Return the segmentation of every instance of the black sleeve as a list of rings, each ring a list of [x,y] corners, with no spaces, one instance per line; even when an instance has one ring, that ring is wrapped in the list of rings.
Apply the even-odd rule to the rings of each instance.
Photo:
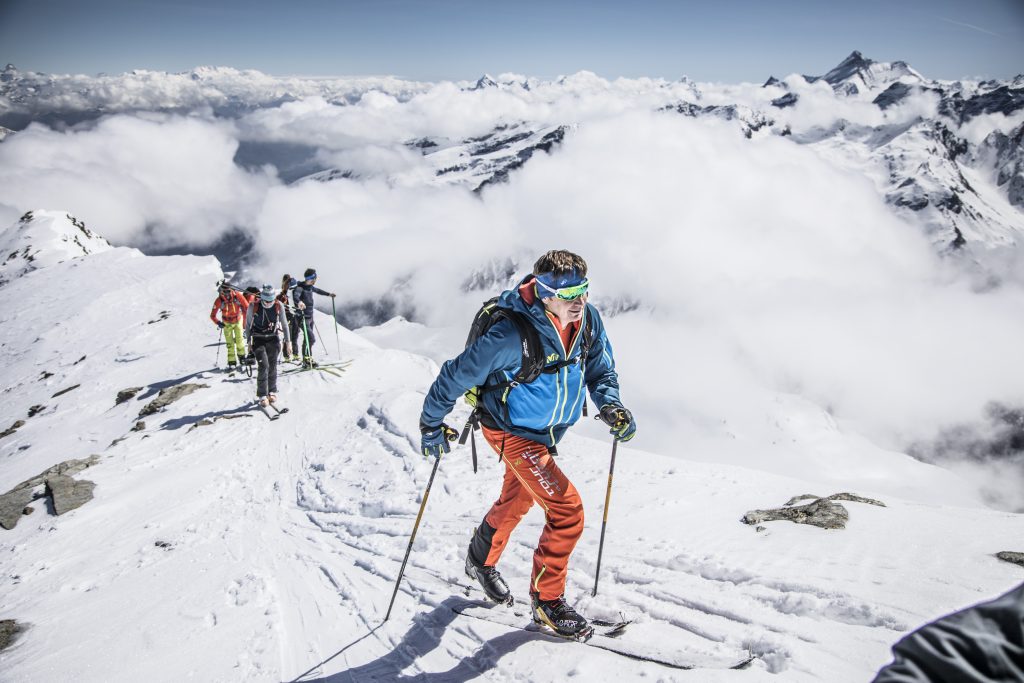
[[[992,683],[1009,683],[1024,680],[1024,583],[1015,589],[997,598],[927,624],[905,637],[893,647],[894,661],[879,671],[873,683],[923,683],[935,681],[984,681]]]

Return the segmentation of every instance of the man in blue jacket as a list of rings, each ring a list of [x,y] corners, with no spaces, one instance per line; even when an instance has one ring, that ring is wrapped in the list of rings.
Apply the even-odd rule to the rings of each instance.
[[[314,293],[335,298],[335,293],[325,291],[315,286],[317,279],[317,274],[314,268],[308,268],[305,272],[303,281],[297,284],[292,293],[295,308],[294,329],[292,333],[292,346],[294,350],[300,348],[296,345],[297,339],[302,339],[302,367],[307,368],[318,367],[313,358],[312,347],[315,341],[314,314],[314,304],[313,297]]]
[[[534,619],[565,637],[585,639],[593,629],[564,599],[568,560],[582,532],[584,523],[582,502],[578,492],[554,461],[555,445],[582,414],[587,390],[617,440],[629,440],[637,430],[631,413],[622,406],[611,346],[597,310],[588,303],[587,264],[581,256],[559,249],[543,255],[517,288],[503,293],[496,304],[502,309],[516,312],[538,331],[546,367],[536,379],[526,384],[513,381],[523,360],[521,336],[510,318],[501,318],[459,356],[446,362],[425,397],[420,423],[423,454],[436,457],[449,450],[448,442],[455,431],[443,422],[459,397],[471,387],[479,387],[482,434],[506,465],[501,493],[472,537],[467,556],[466,573],[479,582],[489,598],[499,603],[512,604],[511,592],[495,567],[515,527],[535,502],[544,510],[546,522],[533,558],[530,594]]]

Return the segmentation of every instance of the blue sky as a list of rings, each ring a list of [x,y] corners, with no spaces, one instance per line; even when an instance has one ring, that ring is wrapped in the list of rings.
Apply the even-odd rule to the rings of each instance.
[[[278,75],[393,75],[417,80],[472,79],[483,73],[514,72],[546,79],[586,69],[608,78],[644,76],[753,83],[796,72],[820,76],[855,49],[878,61],[904,60],[928,77],[946,79],[981,77],[1007,78],[1024,71],[1024,0],[860,0],[838,3],[827,0],[758,0],[593,2],[453,0],[278,0],[0,0],[0,60],[26,70],[60,73],[118,73],[134,69],[182,71],[201,65],[251,68]]]

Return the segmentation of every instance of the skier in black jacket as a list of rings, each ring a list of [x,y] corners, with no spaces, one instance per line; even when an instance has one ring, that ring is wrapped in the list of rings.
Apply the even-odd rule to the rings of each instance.
[[[303,340],[302,348],[303,368],[312,368],[317,366],[312,357],[312,347],[315,341],[313,316],[314,312],[313,297],[314,293],[335,298],[335,293],[325,291],[315,286],[317,275],[315,269],[309,268],[305,270],[303,282],[298,283],[293,292],[293,301],[297,310],[295,316],[295,329],[292,333],[293,348],[299,348],[296,343],[300,335]]]
[[[251,304],[246,317],[246,334],[251,354],[258,364],[257,385],[257,399],[262,408],[276,401],[277,387],[277,364],[280,351],[280,341],[278,330],[288,339],[288,324],[284,305],[276,300],[277,294],[271,284],[264,284],[258,299]]]

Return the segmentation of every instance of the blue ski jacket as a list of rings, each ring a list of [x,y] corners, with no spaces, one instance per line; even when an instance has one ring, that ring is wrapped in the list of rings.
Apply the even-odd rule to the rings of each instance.
[[[329,297],[330,293],[317,287],[301,282],[297,284],[292,293],[295,311],[293,315],[305,317],[308,320],[312,320],[314,313],[313,293]],[[305,309],[300,311],[297,305],[301,302],[305,304]]]
[[[499,298],[497,306],[522,312],[538,330],[547,366],[566,360],[576,361],[554,372],[544,372],[533,382],[511,386],[501,390],[483,391],[481,399],[483,407],[501,430],[554,447],[567,430],[582,414],[586,388],[596,406],[621,405],[617,375],[611,346],[597,310],[589,303],[567,350],[554,324],[548,317],[542,302],[535,298],[527,304],[518,288],[504,292]],[[433,426],[440,425],[460,396],[472,387],[511,381],[520,367],[522,358],[520,335],[511,321],[502,318],[458,356],[446,362],[426,395],[421,416],[421,425]],[[581,353],[582,335],[589,318],[592,328],[593,340],[586,358]],[[530,275],[520,287],[533,281]]]

